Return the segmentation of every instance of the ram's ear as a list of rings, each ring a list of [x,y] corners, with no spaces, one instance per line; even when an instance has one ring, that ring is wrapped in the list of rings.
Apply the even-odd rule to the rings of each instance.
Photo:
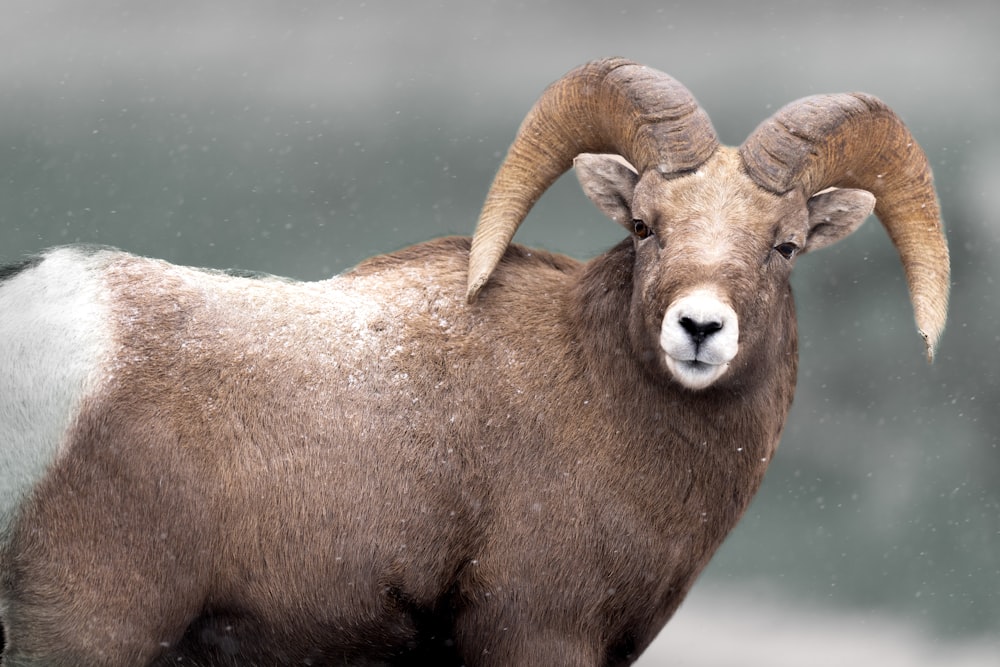
[[[631,205],[636,184],[639,178],[638,173],[626,160],[616,155],[582,153],[574,159],[575,172],[584,192],[604,214],[628,229],[632,231],[632,220]]]
[[[865,190],[853,189],[832,189],[815,195],[808,200],[809,230],[805,247],[799,252],[809,252],[828,246],[844,238],[854,232],[864,222],[874,209],[875,196]]]

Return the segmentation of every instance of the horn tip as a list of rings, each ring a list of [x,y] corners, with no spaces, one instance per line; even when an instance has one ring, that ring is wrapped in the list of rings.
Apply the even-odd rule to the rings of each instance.
[[[936,299],[915,297],[913,301],[915,318],[918,332],[924,341],[928,363],[933,363],[940,338],[945,328],[947,313],[947,291]]]
[[[940,335],[940,331],[936,333],[930,333],[922,329],[917,329],[924,342],[925,345],[927,364],[933,364],[935,360],[937,346]]]
[[[931,364],[935,361],[936,351],[943,330],[943,326],[938,326],[934,325],[930,327],[918,327],[918,332],[922,338],[925,346],[927,362]]]
[[[933,365],[935,354],[935,344],[931,341],[927,332],[923,330],[917,330],[923,339],[925,345],[927,362]]]
[[[466,301],[468,305],[474,304],[478,299],[479,294],[487,282],[490,274],[481,272],[475,275],[470,274],[467,286]]]

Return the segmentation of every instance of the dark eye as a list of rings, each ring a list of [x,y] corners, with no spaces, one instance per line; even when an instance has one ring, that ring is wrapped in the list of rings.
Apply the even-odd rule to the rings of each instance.
[[[635,219],[632,221],[634,234],[640,239],[644,239],[652,234],[651,228],[643,221],[639,219]]]
[[[789,242],[784,242],[774,247],[775,252],[776,251],[786,259],[791,259],[799,249],[795,243]]]

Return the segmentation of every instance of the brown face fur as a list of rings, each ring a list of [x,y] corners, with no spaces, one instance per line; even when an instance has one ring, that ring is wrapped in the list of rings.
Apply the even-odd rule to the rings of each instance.
[[[671,302],[697,290],[709,290],[735,311],[739,319],[739,351],[720,381],[739,376],[743,369],[753,365],[778,340],[789,337],[788,327],[794,320],[788,280],[792,262],[773,250],[774,245],[788,239],[802,245],[807,231],[805,208],[795,195],[780,197],[763,191],[739,172],[736,155],[722,149],[696,173],[670,180],[650,171],[636,184],[631,217],[645,221],[654,232],[648,238],[636,241],[636,262],[637,302],[642,303],[649,344],[658,344],[663,318]]]
[[[635,345],[663,374],[670,375],[660,343],[664,317],[673,303],[696,292],[707,293],[735,312],[739,330],[739,350],[718,383],[747,382],[744,373],[761,373],[794,351],[794,314],[789,277],[796,255],[827,245],[852,232],[867,216],[874,201],[870,194],[857,190],[836,190],[808,199],[797,189],[780,196],[762,189],[746,175],[737,151],[723,146],[698,171],[667,179],[653,169],[640,176],[619,158],[612,156],[579,156],[576,161],[577,172],[585,191],[602,211],[634,234],[637,220],[646,228],[634,236],[635,255],[632,327]]]

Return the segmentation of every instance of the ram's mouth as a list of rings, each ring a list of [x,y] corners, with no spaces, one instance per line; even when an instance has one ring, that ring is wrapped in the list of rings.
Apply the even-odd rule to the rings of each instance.
[[[723,375],[728,369],[729,363],[714,364],[698,359],[678,359],[665,354],[666,365],[674,377],[682,384],[690,389],[703,389],[711,385]]]
[[[719,365],[717,364],[713,364],[695,359],[693,360],[678,360],[678,363],[685,368],[694,372],[707,372]]]
[[[702,360],[695,359],[693,360],[675,360],[678,366],[688,372],[695,374],[709,374],[716,373],[728,365],[727,363],[719,364],[710,363]]]

